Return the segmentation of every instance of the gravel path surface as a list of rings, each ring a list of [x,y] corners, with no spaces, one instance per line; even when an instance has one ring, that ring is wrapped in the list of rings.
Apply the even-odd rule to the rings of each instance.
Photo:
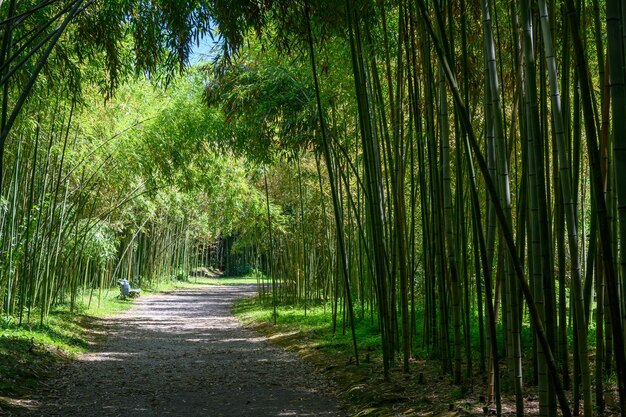
[[[35,416],[246,416],[344,416],[329,391],[330,382],[309,364],[302,361],[294,354],[273,346],[263,337],[251,330],[242,328],[230,312],[234,300],[254,293],[255,286],[237,286],[211,286],[162,294],[139,299],[133,308],[122,315],[105,322],[108,336],[104,343],[96,347],[96,351],[82,356],[68,367],[58,381],[52,381],[53,390],[42,397],[29,414]]]

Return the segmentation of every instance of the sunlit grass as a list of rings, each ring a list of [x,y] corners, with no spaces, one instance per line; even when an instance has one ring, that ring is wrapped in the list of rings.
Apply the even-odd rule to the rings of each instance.
[[[277,306],[276,325],[273,324],[273,308],[271,302],[261,302],[258,296],[241,300],[235,303],[234,313],[244,324],[251,324],[272,325],[272,333],[289,332],[297,332],[300,340],[310,348],[324,350],[330,350],[350,354],[352,350],[352,337],[349,323],[344,323],[340,314],[337,319],[336,326],[333,332],[332,307],[330,302],[307,306],[306,315],[302,304]],[[361,318],[357,314],[355,318],[355,331],[359,346],[359,350],[370,352],[375,355],[379,354],[381,344],[377,321],[372,321],[368,316]]]
[[[218,277],[195,277],[191,276],[187,280],[163,281],[152,285],[142,289],[142,294],[146,294],[183,289],[195,288],[199,286],[214,285],[234,285],[257,284],[257,280],[254,276]]]
[[[212,285],[236,285],[253,284],[257,284],[257,280],[253,278],[228,278],[218,279],[212,278],[214,279],[207,279],[205,284]]]

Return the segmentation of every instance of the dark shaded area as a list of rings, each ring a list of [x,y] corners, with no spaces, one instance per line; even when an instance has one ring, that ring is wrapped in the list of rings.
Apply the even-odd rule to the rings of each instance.
[[[38,380],[51,375],[53,372],[49,365],[63,359],[61,357],[29,340],[21,338],[5,337],[0,337],[0,396],[19,396],[29,394],[38,387]],[[0,406],[0,415],[2,410]]]
[[[54,326],[25,323],[21,325],[16,321],[5,321],[0,327],[0,416],[5,412],[4,408],[10,407],[6,400],[18,399],[32,394],[38,390],[40,381],[56,376],[59,366],[68,362],[69,358],[66,353],[52,346],[46,346],[38,339],[29,335],[29,331],[35,331],[41,335],[46,335],[52,340],[71,346],[88,349],[88,341],[70,332],[63,332]],[[85,316],[72,315],[62,311],[54,311],[49,314],[57,321],[63,321],[68,324],[77,326],[81,329],[85,326],[92,328],[98,328],[97,319]]]
[[[296,355],[274,347],[252,330],[242,328],[230,312],[233,300],[254,293],[255,286],[213,286],[184,291],[179,291],[139,300],[134,308],[123,316],[111,320],[107,325],[109,338],[94,351],[65,368],[62,378],[49,382],[50,390],[40,398],[26,404],[23,412],[11,414],[33,416],[301,416],[342,416],[335,402],[329,396],[329,382],[309,365],[298,359]]]

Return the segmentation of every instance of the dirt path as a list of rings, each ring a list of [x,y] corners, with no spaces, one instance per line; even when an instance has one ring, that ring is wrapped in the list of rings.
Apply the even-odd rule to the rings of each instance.
[[[251,330],[242,328],[230,312],[233,300],[253,293],[255,286],[210,286],[147,297],[137,301],[135,306],[123,315],[106,322],[108,338],[95,352],[84,355],[67,368],[60,380],[51,382],[55,389],[41,398],[28,415],[47,416],[323,416],[338,416],[343,415],[329,392],[329,381],[293,354],[272,346],[268,341]]]

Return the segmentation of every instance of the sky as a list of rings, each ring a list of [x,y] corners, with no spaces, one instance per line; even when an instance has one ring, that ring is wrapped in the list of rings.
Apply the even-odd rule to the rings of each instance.
[[[207,35],[200,40],[199,45],[195,45],[193,46],[189,62],[191,66],[193,65],[210,61],[213,59],[220,46],[216,36],[215,42],[211,37]]]

